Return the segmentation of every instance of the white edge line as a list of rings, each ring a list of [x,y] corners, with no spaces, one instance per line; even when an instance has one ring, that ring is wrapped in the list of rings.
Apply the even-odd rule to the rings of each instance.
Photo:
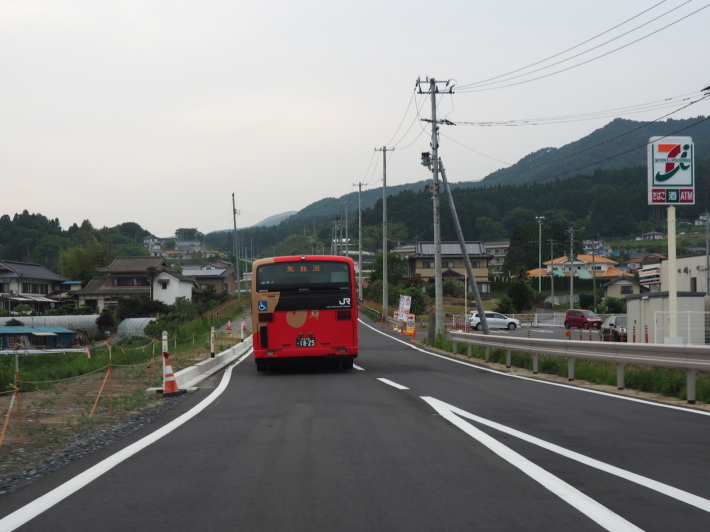
[[[567,449],[501,424],[486,419],[470,413],[431,397],[421,397],[431,405],[437,403],[442,408],[448,409],[455,414],[487,426],[576,461],[583,464],[619,477],[698,508],[710,513],[710,501],[685,491],[597,460]]]
[[[219,385],[210,395],[191,409],[159,429],[101,461],[63,484],[0,520],[0,530],[9,532],[16,529],[60,502],[135,454],[173,431],[200,413],[218,398],[225,391],[230,380],[233,368],[250,354],[246,355],[233,364],[227,367]]]
[[[378,380],[386,384],[401,390],[405,390],[410,389],[406,387],[398,384],[385,378],[379,378],[376,380]]]
[[[604,528],[611,531],[638,531],[642,530],[620,516],[547,471],[465,421],[453,413],[448,406],[442,407],[440,401],[427,397],[421,397],[427,402],[444,418],[534,480]]]
[[[353,368],[357,370],[364,371],[365,371],[365,369],[357,365],[353,364]]]
[[[710,416],[710,412],[672,405],[654,402],[642,399],[587,388],[549,381],[538,378],[532,378],[503,372],[480,365],[473,364],[453,358],[453,354],[449,356],[442,355],[428,351],[412,344],[392,337],[359,319],[360,322],[374,331],[386,337],[403,344],[413,349],[429,355],[460,364],[476,369],[493,373],[497,375],[524,380],[531,382],[561,387],[577,391],[601,395],[608,397],[664,408],[681,411],[687,413]]]

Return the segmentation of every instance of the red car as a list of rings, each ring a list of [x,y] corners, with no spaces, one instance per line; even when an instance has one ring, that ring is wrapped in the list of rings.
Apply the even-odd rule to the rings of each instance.
[[[565,314],[565,319],[564,324],[566,329],[577,328],[589,329],[593,327],[598,329],[601,327],[603,320],[592,311],[588,310],[568,309]]]

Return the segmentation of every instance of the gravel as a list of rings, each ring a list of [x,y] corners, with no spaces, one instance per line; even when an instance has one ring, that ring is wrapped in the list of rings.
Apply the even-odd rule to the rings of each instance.
[[[173,408],[186,395],[181,395],[176,397],[164,398],[159,405],[129,417],[122,419],[105,429],[98,431],[85,428],[76,434],[76,443],[71,447],[39,463],[7,477],[0,479],[0,497],[5,495],[81,458],[134,432],[142,427],[149,425],[158,417]]]

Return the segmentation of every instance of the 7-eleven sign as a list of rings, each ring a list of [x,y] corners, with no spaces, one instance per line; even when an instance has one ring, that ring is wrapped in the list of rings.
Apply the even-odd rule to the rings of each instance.
[[[669,204],[695,204],[694,191],[695,187],[694,174],[694,146],[691,137],[651,137],[648,146],[648,203],[654,205]]]

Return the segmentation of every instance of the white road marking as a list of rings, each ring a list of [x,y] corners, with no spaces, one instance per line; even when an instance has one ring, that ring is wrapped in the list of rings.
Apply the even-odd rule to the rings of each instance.
[[[642,530],[623,518],[584,494],[569,484],[528,460],[505,445],[491,437],[454,414],[450,405],[429,397],[421,397],[426,401],[443,417],[508,462],[519,469],[540,484],[607,530],[620,531],[638,531]]]
[[[405,390],[410,389],[406,387],[384,378],[378,378],[377,380],[396,388],[401,390]]]
[[[470,413],[431,397],[421,397],[437,410],[446,409],[457,415],[477,422],[571,459],[583,464],[635,483],[710,513],[710,500],[695,495],[651,479],[611,465],[559,446],[511,428]]]
[[[681,411],[687,413],[710,416],[710,412],[649,401],[619,394],[615,394],[576,386],[571,386],[566,384],[502,372],[484,366],[472,364],[465,361],[452,358],[428,351],[417,346],[409,342],[402,341],[385,334],[360,320],[359,321],[364,325],[376,332],[386,337],[403,344],[413,349],[431,356],[437,357],[447,361],[467,366],[471,368],[496,374],[500,376],[519,379],[540,384],[562,387],[580,392],[590,393],[604,396],[648,405],[656,407],[664,408]]]
[[[4,532],[12,531],[49,509],[135,454],[164,437],[200,413],[217,399],[225,390],[230,380],[233,368],[246,358],[246,356],[241,358],[234,364],[226,368],[225,372],[219,385],[210,395],[190,410],[154,432],[112,455],[49,492],[0,520],[0,530]]]
[[[357,365],[353,364],[353,368],[361,371],[365,371],[363,370],[365,369]]]

